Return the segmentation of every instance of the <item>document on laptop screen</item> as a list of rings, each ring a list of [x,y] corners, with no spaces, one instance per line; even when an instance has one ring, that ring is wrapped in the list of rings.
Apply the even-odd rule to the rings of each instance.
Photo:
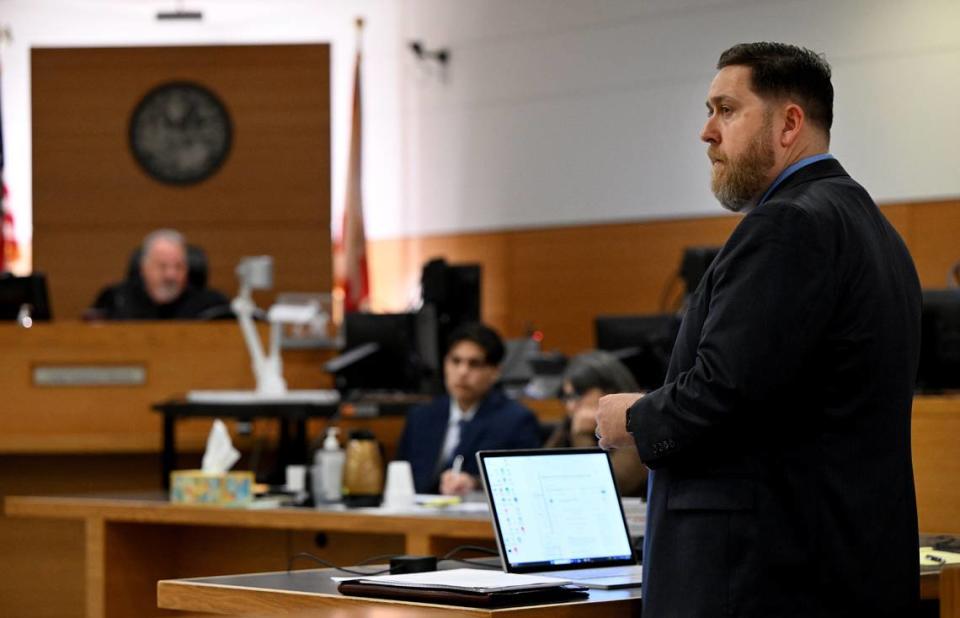
[[[491,457],[485,460],[491,499],[495,508],[507,561],[514,566],[577,564],[600,560],[629,559],[633,556],[630,541],[624,525],[618,496],[606,455],[601,452],[590,453],[552,454],[548,456],[514,456]]]

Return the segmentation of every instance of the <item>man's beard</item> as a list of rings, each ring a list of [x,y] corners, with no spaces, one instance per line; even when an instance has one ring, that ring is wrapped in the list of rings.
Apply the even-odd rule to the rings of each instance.
[[[733,212],[738,212],[751,205],[768,184],[768,172],[776,162],[770,132],[772,121],[771,117],[766,115],[763,127],[753,138],[744,153],[734,160],[723,158],[720,166],[712,165],[711,188],[714,194],[723,207]],[[709,153],[712,161],[716,158],[715,154]]]
[[[152,296],[155,303],[160,304],[168,304],[176,300],[182,292],[182,288],[179,282],[174,280],[164,280],[157,285],[152,291]]]

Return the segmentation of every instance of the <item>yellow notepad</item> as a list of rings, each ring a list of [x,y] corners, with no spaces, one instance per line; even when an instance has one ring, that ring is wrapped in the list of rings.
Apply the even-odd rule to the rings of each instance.
[[[960,563],[960,553],[950,552],[938,550],[928,546],[928,547],[919,547],[920,566],[941,566],[948,564]]]

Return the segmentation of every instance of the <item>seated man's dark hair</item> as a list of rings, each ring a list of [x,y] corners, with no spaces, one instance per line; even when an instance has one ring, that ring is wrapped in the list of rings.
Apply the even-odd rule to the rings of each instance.
[[[448,338],[446,350],[448,352],[457,344],[463,341],[469,341],[484,349],[486,365],[498,366],[503,359],[505,352],[503,341],[496,331],[483,324],[474,322],[462,324],[455,329]]]
[[[810,121],[829,134],[833,118],[833,101],[834,95],[831,79],[831,68],[823,56],[808,49],[776,42],[740,43],[724,51],[718,60],[717,69],[733,66],[746,66],[752,68],[752,89],[760,97],[766,99],[789,99],[795,101],[803,109]]]

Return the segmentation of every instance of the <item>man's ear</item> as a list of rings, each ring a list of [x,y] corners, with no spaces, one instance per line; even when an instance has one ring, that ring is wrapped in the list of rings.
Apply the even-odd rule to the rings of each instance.
[[[783,109],[783,116],[782,127],[779,139],[782,147],[791,147],[798,139],[802,130],[805,125],[805,114],[802,108],[798,105],[794,103],[787,103]]]

